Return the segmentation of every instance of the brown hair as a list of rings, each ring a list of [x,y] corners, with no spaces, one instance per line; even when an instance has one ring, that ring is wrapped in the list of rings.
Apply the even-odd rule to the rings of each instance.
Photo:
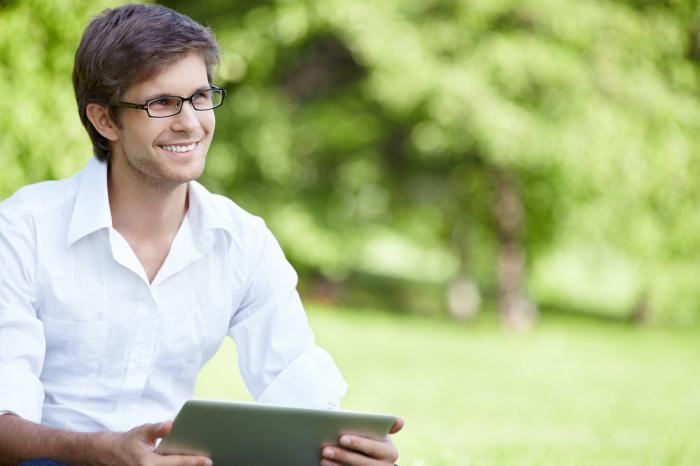
[[[118,124],[117,108],[113,106],[134,83],[151,78],[164,68],[193,51],[200,53],[205,61],[208,79],[212,82],[212,68],[219,62],[219,50],[212,31],[184,15],[160,5],[127,4],[115,9],[107,9],[92,20],[85,30],[75,56],[72,79],[81,121],[85,127],[92,142],[96,157],[101,161],[109,161],[111,154],[110,142],[98,132],[87,118],[86,109],[89,102],[96,102],[108,105],[109,116]]]

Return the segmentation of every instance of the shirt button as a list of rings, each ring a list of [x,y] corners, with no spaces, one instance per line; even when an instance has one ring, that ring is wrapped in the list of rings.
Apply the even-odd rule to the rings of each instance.
[[[147,300],[146,307],[150,310],[151,310],[155,309],[156,305],[154,301],[153,300],[149,300],[148,302]]]
[[[143,360],[138,360],[137,362],[136,360],[135,367],[138,369],[144,369],[146,365],[146,362]]]

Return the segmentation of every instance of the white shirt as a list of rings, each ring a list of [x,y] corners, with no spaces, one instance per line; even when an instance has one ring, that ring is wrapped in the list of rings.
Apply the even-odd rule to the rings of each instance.
[[[106,165],[93,158],[84,170],[68,180],[44,182],[24,188],[0,204],[0,411],[11,411],[28,420],[75,431],[124,431],[141,424],[172,419],[187,399],[193,395],[197,374],[228,334],[236,341],[240,372],[253,398],[261,402],[321,408],[337,408],[346,391],[346,384],[329,354],[316,345],[296,289],[297,276],[262,220],[249,214],[225,197],[211,194],[197,182],[188,183],[189,209],[162,267],[151,284],[128,242],[113,228],[108,201]]]

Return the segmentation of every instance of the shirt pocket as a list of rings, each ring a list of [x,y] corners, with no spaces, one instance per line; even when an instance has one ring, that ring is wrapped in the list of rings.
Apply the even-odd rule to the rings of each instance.
[[[57,320],[44,315],[43,322],[46,341],[46,352],[41,379],[48,397],[62,398],[64,394],[69,398],[82,394],[86,386],[95,376],[101,365],[106,364],[106,352],[110,331],[111,323],[103,321],[82,322]]]

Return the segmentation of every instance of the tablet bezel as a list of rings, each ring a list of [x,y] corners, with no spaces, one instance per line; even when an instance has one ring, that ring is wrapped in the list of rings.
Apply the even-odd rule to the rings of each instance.
[[[198,399],[187,401],[175,419],[171,433],[155,450],[160,454],[201,454],[212,458],[215,464],[224,465],[234,464],[244,466],[290,466],[318,465],[321,458],[320,453],[323,446],[331,444],[336,445],[341,434],[349,433],[380,439],[386,436],[397,418],[391,415],[342,410],[325,410],[280,406],[258,403]]]

